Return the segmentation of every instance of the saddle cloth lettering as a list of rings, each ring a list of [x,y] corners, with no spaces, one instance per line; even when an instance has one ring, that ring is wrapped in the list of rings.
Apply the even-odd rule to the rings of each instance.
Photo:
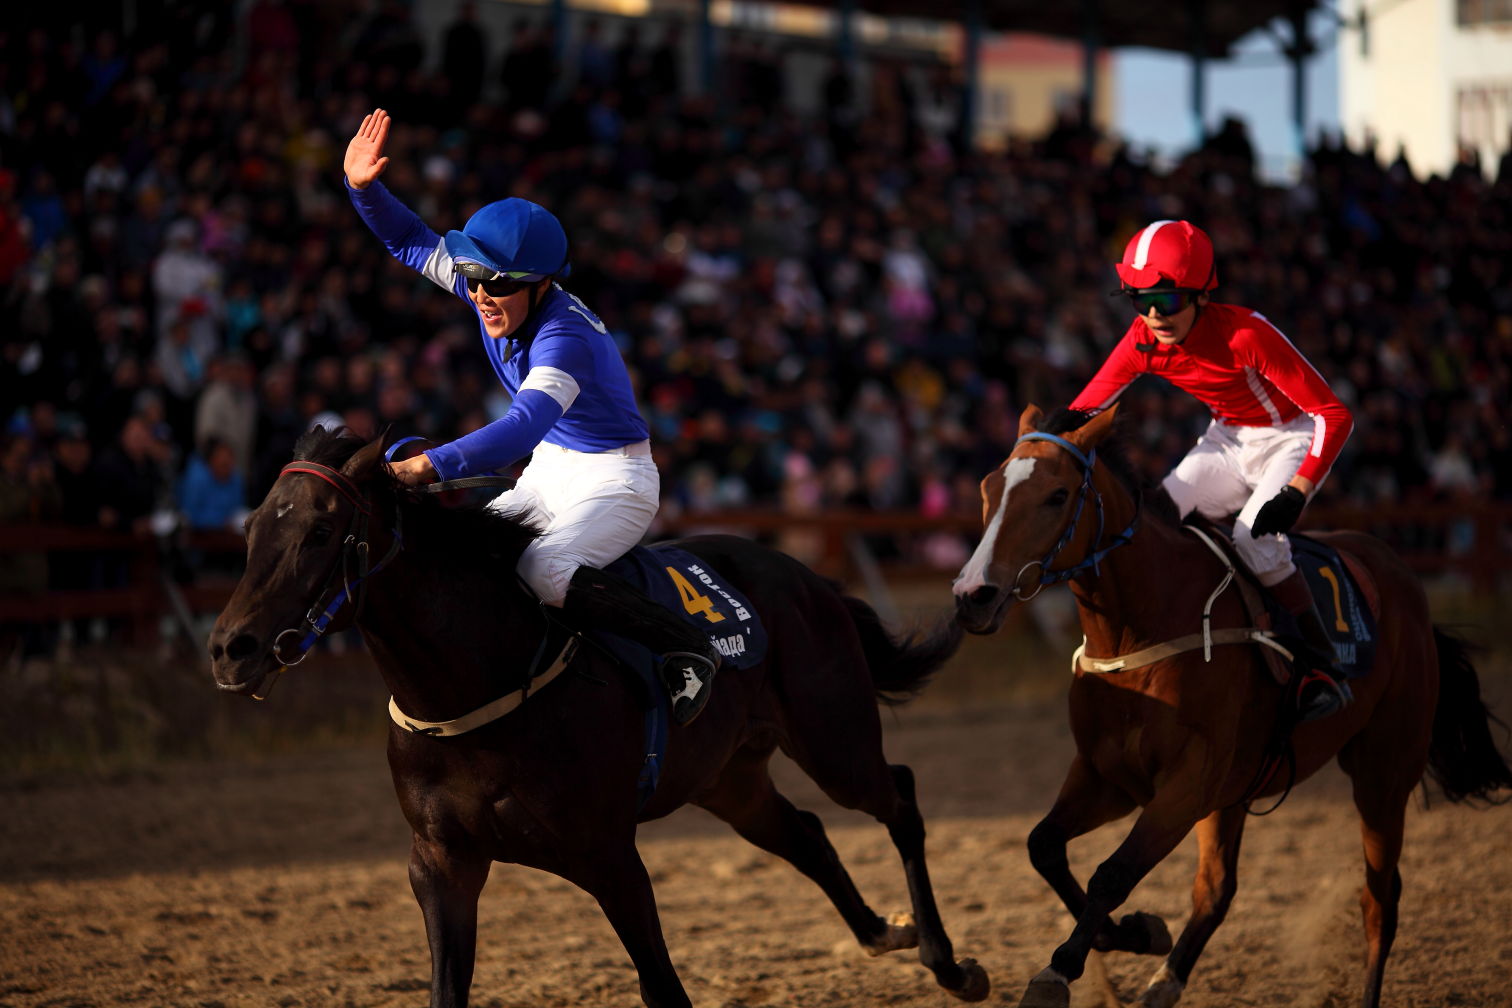
[[[1333,644],[1340,666],[1347,678],[1357,678],[1367,673],[1373,664],[1376,645],[1375,619],[1346,563],[1334,548],[1302,534],[1289,533],[1294,562],[1303,571],[1319,614]],[[1270,604],[1278,626],[1294,627],[1295,621],[1291,614],[1280,610],[1272,600]]]
[[[712,645],[721,654],[723,668],[744,669],[752,667],[764,658],[767,648],[767,634],[755,609],[744,596],[708,564],[687,551],[671,546],[636,546],[605,569],[633,583],[649,596],[707,634]]]

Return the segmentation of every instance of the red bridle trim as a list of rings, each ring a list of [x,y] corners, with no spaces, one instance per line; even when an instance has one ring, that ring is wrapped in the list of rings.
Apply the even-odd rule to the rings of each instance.
[[[289,474],[307,474],[316,476],[334,487],[365,515],[372,516],[371,508],[353,483],[339,471],[317,463],[302,461],[288,464],[280,471],[280,477]]]

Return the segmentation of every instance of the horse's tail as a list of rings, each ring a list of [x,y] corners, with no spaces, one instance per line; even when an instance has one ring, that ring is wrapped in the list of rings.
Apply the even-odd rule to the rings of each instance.
[[[844,600],[857,631],[879,700],[884,704],[904,704],[924,689],[933,673],[959,649],[964,632],[954,619],[943,619],[931,630],[914,632],[902,640],[894,639],[882,624],[881,618],[869,604],[853,596],[845,596]]]
[[[1495,795],[1501,789],[1512,789],[1512,771],[1496,744],[1491,729],[1493,723],[1505,730],[1505,724],[1488,710],[1481,697],[1479,680],[1471,659],[1473,650],[1469,644],[1435,626],[1434,635],[1440,673],[1440,685],[1429,752],[1428,772],[1451,802],[1474,800],[1497,803],[1506,800]]]

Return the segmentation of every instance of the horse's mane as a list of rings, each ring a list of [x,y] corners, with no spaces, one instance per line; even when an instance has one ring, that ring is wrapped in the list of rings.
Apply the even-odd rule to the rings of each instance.
[[[417,495],[407,492],[384,472],[367,487],[376,500],[389,502],[402,513],[404,548],[411,551],[444,554],[458,562],[511,572],[523,549],[540,534],[536,528],[518,519],[486,507],[486,502],[443,508],[436,495]],[[329,430],[317,424],[297,440],[292,458],[340,469],[366,442],[355,436],[345,427]]]
[[[1181,520],[1174,503],[1161,485],[1136,472],[1128,458],[1125,446],[1126,435],[1123,423],[1115,419],[1112,431],[1096,447],[1097,458],[1134,497],[1143,496],[1145,514],[1175,528],[1180,526]],[[1046,433],[1059,435],[1080,428],[1090,417],[1085,412],[1057,407],[1042,422],[1041,429]]]

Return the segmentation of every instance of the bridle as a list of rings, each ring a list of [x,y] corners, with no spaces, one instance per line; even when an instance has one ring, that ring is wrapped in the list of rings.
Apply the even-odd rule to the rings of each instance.
[[[295,461],[285,466],[278,476],[309,475],[322,480],[334,488],[353,505],[352,515],[341,545],[341,550],[326,576],[321,588],[300,624],[282,631],[275,637],[272,652],[284,669],[301,663],[319,638],[327,632],[335,618],[350,601],[354,606],[354,620],[361,610],[366,588],[366,580],[389,564],[402,548],[400,512],[395,510],[389,551],[376,563],[370,566],[369,521],[375,516],[370,503],[353,482],[340,471],[315,462]],[[299,639],[289,648],[293,653],[286,656],[283,641],[291,635]]]
[[[1036,441],[1050,442],[1068,451],[1082,467],[1083,475],[1071,521],[1059,540],[1041,560],[1027,562],[1015,576],[1012,594],[1020,601],[1032,599],[1045,587],[1065,581],[1090,568],[1098,574],[1100,561],[1114,549],[1129,542],[1138,526],[1142,510],[1142,494],[1134,494],[1135,512],[1128,525],[1104,546],[1091,552],[1074,566],[1052,571],[1050,564],[1073,537],[1089,495],[1096,502],[1097,530],[1092,540],[1094,545],[1102,539],[1105,523],[1105,510],[1101,493],[1092,486],[1093,467],[1096,459],[1095,449],[1086,452],[1070,441],[1053,434],[1035,431],[1020,436],[1015,444]],[[1025,595],[1020,587],[1022,575],[1036,565],[1042,573],[1032,593]]]

